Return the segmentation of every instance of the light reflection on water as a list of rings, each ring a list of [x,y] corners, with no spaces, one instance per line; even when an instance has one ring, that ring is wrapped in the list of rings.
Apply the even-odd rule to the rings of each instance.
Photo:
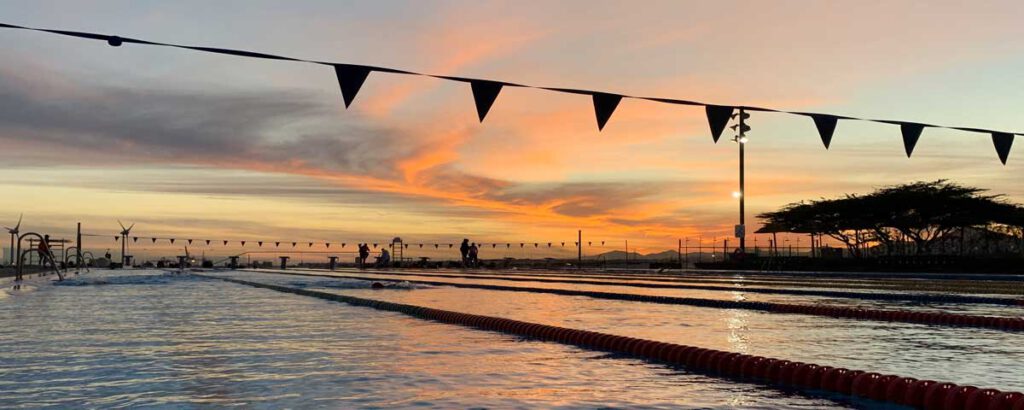
[[[439,408],[492,407],[667,407],[736,406],[769,407],[836,407],[836,402],[689,374],[654,363],[431,322],[391,313],[188,276],[158,276],[157,272],[115,273],[93,272],[78,286],[42,286],[35,292],[14,292],[0,301],[0,352],[0,408],[134,407],[150,405],[169,407],[225,406],[232,405],[261,408],[302,407],[432,407]],[[416,295],[428,289],[379,291],[353,290],[375,295]],[[580,303],[572,298],[548,301],[558,311],[573,310]],[[463,297],[474,297],[472,292],[461,291]],[[128,274],[138,279],[121,279]]]
[[[363,297],[596,331],[833,366],[859,369],[1016,391],[1024,390],[1024,381],[1019,376],[1024,357],[1024,334],[986,329],[962,328],[757,312],[744,310],[704,308],[562,296],[558,295],[442,287],[409,291],[377,291],[366,289],[322,289],[326,291]],[[227,274],[253,280],[289,284],[319,281],[324,279],[262,273],[240,272]]]

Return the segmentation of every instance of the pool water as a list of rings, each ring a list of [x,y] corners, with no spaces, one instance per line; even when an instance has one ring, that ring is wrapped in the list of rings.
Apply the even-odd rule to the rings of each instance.
[[[193,276],[153,271],[94,271],[55,286],[43,278],[32,279],[20,290],[0,290],[0,350],[0,408],[241,407],[252,408],[537,408],[706,408],[710,407],[799,408],[876,407],[878,403],[776,389],[693,374],[658,363],[412,318],[408,316]],[[246,272],[219,272],[210,274],[428,306],[784,358],[946,380],[1008,390],[1024,389],[1018,375],[1024,352],[1019,333],[937,327],[600,300],[577,297],[443,287],[406,286],[379,290],[369,289],[366,282]]]

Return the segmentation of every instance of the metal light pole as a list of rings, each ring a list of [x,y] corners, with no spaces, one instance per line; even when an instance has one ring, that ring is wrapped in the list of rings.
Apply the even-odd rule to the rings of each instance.
[[[741,254],[746,254],[745,241],[745,145],[747,141],[745,134],[750,128],[746,124],[745,120],[750,117],[741,106],[737,115],[739,122],[731,128],[738,129],[738,136],[733,140],[739,144],[739,188],[737,195],[739,202],[739,223],[736,227],[735,231],[735,235],[739,240],[739,249]]]

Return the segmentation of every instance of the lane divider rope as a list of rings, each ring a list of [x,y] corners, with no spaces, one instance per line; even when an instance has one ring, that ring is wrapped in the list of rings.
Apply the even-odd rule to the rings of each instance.
[[[1024,331],[1024,317],[1002,317],[901,310],[884,310],[822,305],[788,304],[765,302],[739,301],[618,293],[561,289],[457,283],[437,281],[408,280],[408,282],[435,286],[447,286],[463,288],[536,293],[545,293],[566,296],[581,296],[601,299],[690,306],[706,308],[739,309],[788,314],[801,314],[836,318],[895,322],[919,324],[982,328],[1010,331]],[[259,270],[254,272],[259,272],[299,276],[370,281],[379,281],[387,279],[359,276],[309,273],[284,270]]]
[[[925,409],[957,409],[1024,410],[1024,394],[930,380],[920,380],[913,378],[764,357],[590,331],[553,326],[489,316],[477,315],[316,291],[222,277],[195,274],[203,277],[282,292],[340,302],[352,305],[400,313],[417,318],[565,344],[589,349],[625,354],[682,367],[688,370],[727,379],[810,390],[819,390]]]
[[[493,277],[481,278],[468,275],[445,275],[425,273],[379,272],[387,275],[462,278],[510,281],[527,281],[549,283],[560,283],[581,284],[603,286],[614,286],[671,289],[680,289],[718,291],[739,291],[762,294],[779,294],[805,296],[816,296],[875,300],[929,302],[962,303],[1007,305],[1012,306],[1024,305],[1024,299],[942,294],[882,293],[797,289],[783,289],[721,286],[711,285],[673,284],[662,283],[658,284],[618,283],[611,284],[603,281],[572,279],[559,279],[543,278],[532,279],[504,277]]]

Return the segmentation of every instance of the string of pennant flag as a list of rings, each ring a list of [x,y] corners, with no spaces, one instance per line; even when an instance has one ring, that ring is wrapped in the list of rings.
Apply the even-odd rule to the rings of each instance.
[[[308,248],[316,246],[323,246],[329,249],[332,245],[339,245],[342,249],[351,244],[347,242],[301,241],[257,240],[232,240],[183,238],[148,236],[127,236],[126,238],[134,243],[150,241],[153,245],[162,242],[173,244],[179,244],[215,246],[219,244],[223,246],[236,245],[243,247],[254,245],[258,247],[271,246],[279,248],[283,245],[287,247],[295,248],[304,245]],[[531,246],[535,248],[545,247],[549,248],[556,247],[564,247],[568,244],[574,247],[578,245],[579,241],[561,242],[498,242],[476,243],[478,246],[496,248],[500,247],[511,248],[516,245],[520,248]],[[413,246],[417,248],[431,247],[435,249],[446,248],[450,249],[456,247],[455,243],[426,242],[412,243],[387,241],[389,242],[366,243],[376,249],[381,246],[390,246],[397,243],[407,249]],[[82,233],[83,237],[110,238],[115,242],[122,241],[122,235]],[[583,242],[588,246],[605,246],[606,241],[589,241]]]
[[[839,121],[865,121],[899,126],[907,156],[910,157],[925,128],[949,129],[975,133],[989,134],[1000,161],[1005,165],[1015,137],[1024,133],[969,127],[950,126],[909,121],[856,117],[832,114],[793,111],[755,106],[715,104],[698,101],[681,99],[639,96],[595,90],[539,86],[495,80],[424,73],[380,66],[364,65],[304,59],[244,50],[176,44],[87,32],[37,28],[1,23],[0,28],[28,30],[94,40],[104,41],[111,46],[117,47],[126,43],[130,44],[169,47],[238,57],[307,63],[333,67],[336,75],[345,107],[350,107],[362,86],[371,73],[382,73],[421,76],[469,84],[472,92],[479,120],[483,121],[504,87],[518,87],[591,96],[599,132],[603,129],[622,100],[633,99],[676,105],[704,107],[713,141],[717,143],[733,115],[737,111],[777,113],[809,117],[813,122],[826,149],[829,148]]]

